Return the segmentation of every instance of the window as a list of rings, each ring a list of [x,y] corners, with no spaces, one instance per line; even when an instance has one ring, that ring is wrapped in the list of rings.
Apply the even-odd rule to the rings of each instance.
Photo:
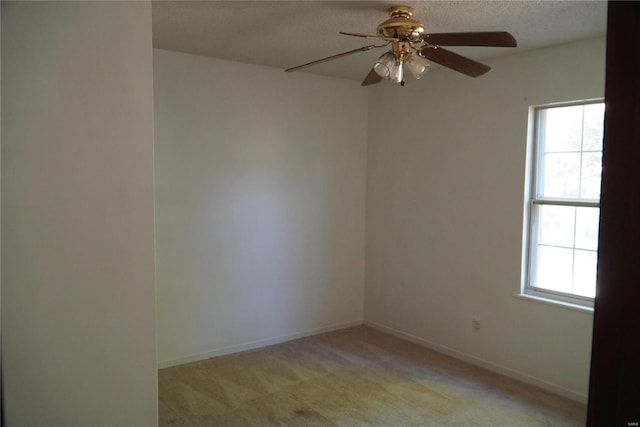
[[[533,132],[533,142],[530,152],[530,185],[528,199],[528,236],[525,253],[524,293],[533,296],[592,307],[595,293],[598,242],[600,186],[601,182],[604,117],[604,104],[600,100],[578,103],[532,108]]]

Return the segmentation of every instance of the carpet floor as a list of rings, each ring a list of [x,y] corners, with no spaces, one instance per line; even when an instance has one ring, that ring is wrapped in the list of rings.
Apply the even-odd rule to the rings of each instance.
[[[160,370],[159,387],[160,426],[432,426],[436,427],[457,426],[522,427],[527,426],[585,426],[586,406],[578,403],[471,365],[365,326],[361,326],[300,339],[256,350],[229,355]]]

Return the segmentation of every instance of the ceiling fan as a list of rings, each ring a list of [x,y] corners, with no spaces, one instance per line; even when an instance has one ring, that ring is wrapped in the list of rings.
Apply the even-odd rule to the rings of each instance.
[[[339,32],[344,35],[366,38],[376,38],[382,40],[383,44],[366,46],[286,69],[287,72],[295,71],[327,61],[339,58],[356,53],[391,45],[391,49],[379,57],[362,83],[363,86],[375,84],[385,79],[404,85],[403,74],[404,65],[416,79],[420,79],[430,68],[429,60],[474,78],[491,70],[489,66],[445,49],[441,46],[477,46],[500,47],[517,47],[517,42],[509,32],[465,32],[443,33],[425,33],[425,28],[422,23],[412,18],[414,8],[407,6],[393,6],[388,11],[390,18],[378,25],[375,35],[346,32]]]

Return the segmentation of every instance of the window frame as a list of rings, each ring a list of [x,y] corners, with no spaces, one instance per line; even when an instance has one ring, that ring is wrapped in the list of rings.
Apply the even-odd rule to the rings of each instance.
[[[525,220],[523,232],[522,280],[520,295],[548,302],[593,310],[595,298],[532,286],[535,263],[535,249],[537,245],[538,217],[535,212],[536,206],[566,206],[600,208],[600,198],[596,201],[560,198],[537,197],[540,174],[541,156],[544,154],[540,148],[540,131],[542,124],[540,120],[541,111],[556,108],[575,106],[582,106],[604,103],[604,98],[593,98],[582,100],[536,105],[529,107],[529,121],[526,179],[525,186]]]

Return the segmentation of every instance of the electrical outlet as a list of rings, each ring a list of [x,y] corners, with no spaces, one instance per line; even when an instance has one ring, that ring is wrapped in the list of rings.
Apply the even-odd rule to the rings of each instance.
[[[472,325],[475,332],[479,331],[480,327],[480,320],[474,318],[472,321]]]

